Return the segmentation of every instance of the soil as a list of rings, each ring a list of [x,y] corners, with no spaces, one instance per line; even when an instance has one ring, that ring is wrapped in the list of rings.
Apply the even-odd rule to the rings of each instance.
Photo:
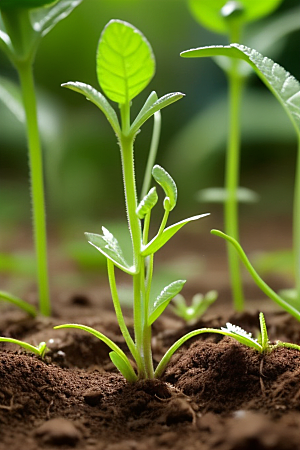
[[[1,346],[0,359],[0,450],[78,449],[83,450],[183,450],[300,450],[300,351],[282,348],[263,355],[238,343],[230,338],[209,334],[192,339],[174,355],[162,379],[129,383],[116,371],[109,358],[109,350],[106,345],[87,333],[72,329],[53,330],[54,325],[71,321],[91,326],[106,334],[126,351],[125,345],[107,296],[99,313],[99,305],[90,294],[77,294],[64,299],[56,299],[53,317],[48,319],[30,319],[12,307],[1,309],[0,322],[0,335],[23,339],[34,344],[45,340],[51,350],[43,360],[7,344]],[[231,304],[225,302],[228,287],[224,287],[222,299],[201,320],[188,326],[168,311],[153,326],[153,357],[156,365],[173,342],[192,329],[204,327],[220,327],[229,321],[253,333],[258,332],[258,311],[264,310],[271,340],[279,339],[300,344],[300,323],[268,302],[261,304],[255,300],[245,313],[232,313]],[[126,311],[128,329],[133,332],[129,311]],[[210,263],[215,268],[219,261]]]

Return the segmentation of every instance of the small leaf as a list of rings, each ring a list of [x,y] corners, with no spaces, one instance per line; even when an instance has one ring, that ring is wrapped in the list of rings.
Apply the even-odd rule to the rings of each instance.
[[[261,18],[269,14],[278,7],[282,0],[250,0],[228,1],[226,4],[226,0],[189,0],[189,5],[192,13],[196,19],[205,27],[215,32],[226,34],[229,32],[229,25],[228,18],[231,14],[232,10],[238,8],[240,12],[239,19],[242,23],[247,23]],[[225,6],[227,6],[228,14],[226,14]],[[221,14],[221,10],[223,10],[223,14]]]
[[[146,215],[156,204],[158,200],[158,197],[155,186],[151,188],[147,195],[142,199],[137,208],[136,212],[137,216],[141,219],[143,219]]]
[[[185,96],[185,94],[178,92],[170,93],[165,95],[157,100],[147,109],[143,107],[143,108],[140,112],[135,120],[131,126],[130,131],[134,134],[136,134],[142,125],[151,117],[158,111],[175,102]]]
[[[22,341],[12,338],[4,337],[0,337],[0,342],[3,342],[10,343],[18,345],[28,351],[42,357],[43,358],[48,350],[48,349],[45,342],[42,342],[36,347],[26,342]]]
[[[146,101],[138,114],[133,124],[138,121],[139,121],[142,116],[147,112],[158,99],[157,93],[154,91],[152,91],[148,97]]]
[[[221,188],[215,187],[217,188],[211,188],[200,190],[196,195],[197,200],[201,202],[223,203],[227,200],[228,196],[225,188]],[[258,202],[259,198],[258,194],[251,190],[243,187],[239,187],[236,191],[236,199],[241,203],[253,203]]]
[[[292,122],[298,134],[300,133],[300,84],[292,75],[279,65],[270,59],[264,56],[255,50],[242,45],[233,44],[229,46],[216,46],[193,49],[182,53],[183,58],[184,57],[226,56],[244,60],[252,66],[257,74],[280,102],[286,111]]]
[[[120,104],[127,104],[145,88],[153,77],[155,70],[155,62],[151,47],[146,39],[139,30],[128,23],[118,20],[111,20],[106,26],[103,31],[100,38],[97,54],[97,73],[99,84],[108,98]]]
[[[209,215],[209,213],[205,214],[197,215],[181,221],[177,223],[172,225],[164,230],[163,233],[158,236],[156,235],[143,249],[141,253],[142,256],[147,256],[156,252],[167,242],[171,239],[172,236],[176,233],[186,224],[192,221],[194,221]]]
[[[124,361],[124,359],[119,356],[116,352],[113,351],[109,353],[109,355],[111,360],[115,366],[117,368],[127,381],[132,382],[133,382],[137,381],[137,377],[134,373],[134,377],[133,375],[132,366],[128,367],[128,363]]]
[[[21,8],[19,7],[26,8],[39,8],[48,4],[56,2],[58,0],[0,0],[0,9],[6,9]]]
[[[0,99],[21,123],[25,123],[25,115],[22,98],[21,92],[19,86],[15,83],[8,79],[0,76]]]
[[[186,281],[187,280],[177,280],[164,288],[159,295],[153,305],[151,309],[148,321],[149,326],[153,324],[155,320],[159,317],[168,305],[171,300],[181,291]]]
[[[176,205],[177,199],[177,188],[175,183],[172,177],[168,173],[165,169],[158,165],[155,165],[152,170],[152,175],[157,183],[162,187],[165,193],[166,197],[164,204],[164,208],[169,211],[173,210]]]
[[[131,266],[126,262],[121,249],[117,240],[105,227],[102,227],[103,235],[101,235],[90,233],[85,233],[85,235],[88,240],[88,242],[92,245],[109,259],[119,268],[125,272],[132,275],[135,271],[135,267]]]
[[[68,16],[83,0],[60,0],[51,7],[45,8],[32,12],[32,24],[35,31],[41,33],[41,36],[45,36],[56,24]]]
[[[117,115],[116,113],[107,100],[101,93],[89,85],[79,82],[69,82],[61,85],[74,91],[82,94],[89,100],[95,104],[105,115],[110,124],[117,135],[120,135],[120,127]]]

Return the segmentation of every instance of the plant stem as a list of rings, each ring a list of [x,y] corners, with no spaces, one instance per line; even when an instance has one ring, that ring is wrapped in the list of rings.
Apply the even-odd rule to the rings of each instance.
[[[26,61],[17,65],[19,75],[21,84],[23,100],[26,117],[28,146],[29,148],[29,158],[33,215],[34,238],[37,258],[37,269],[39,296],[40,313],[48,317],[51,313],[49,293],[47,254],[46,222],[45,215],[44,192],[42,154],[38,126],[36,99],[35,94],[32,66],[31,61]]]
[[[298,131],[298,144],[297,163],[296,167],[295,188],[294,196],[293,217],[293,236],[294,258],[295,282],[296,286],[297,298],[296,307],[300,312],[300,134]]]
[[[233,58],[231,71],[228,73],[229,89],[229,108],[230,120],[228,144],[226,158],[225,183],[226,192],[225,211],[225,215],[224,220],[226,233],[238,240],[239,235],[238,222],[238,208],[237,191],[239,183],[240,138],[240,104],[243,85],[243,81],[239,74],[238,69],[239,61]],[[234,306],[237,311],[242,311],[244,307],[244,298],[238,257],[232,247],[227,245],[228,255],[229,269],[233,298]]]
[[[142,200],[149,190],[151,182],[152,171],[155,161],[160,137],[161,127],[161,114],[158,110],[154,115],[154,121],[152,137],[149,154],[143,183],[141,194],[141,198]]]

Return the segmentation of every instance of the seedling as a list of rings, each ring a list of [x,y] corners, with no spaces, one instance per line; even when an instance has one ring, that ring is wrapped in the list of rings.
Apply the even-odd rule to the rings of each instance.
[[[193,322],[201,317],[212,303],[214,303],[218,296],[218,293],[213,290],[208,292],[204,295],[199,293],[193,296],[192,300],[191,305],[187,304],[185,299],[180,293],[175,297],[172,302],[173,310],[174,313],[188,323]]]
[[[4,337],[0,337],[0,342],[3,342],[10,343],[18,345],[23,348],[27,351],[43,358],[45,357],[45,355],[49,350],[47,347],[46,342],[41,342],[38,346],[34,346],[23,341],[18,340],[13,338]]]
[[[298,161],[296,165],[296,171],[293,218],[294,222],[293,226],[294,242],[293,246],[294,258],[294,266],[296,290],[296,307],[300,312],[300,83],[292,75],[279,65],[270,59],[264,56],[255,50],[242,45],[233,44],[229,46],[216,46],[193,49],[182,53],[182,56],[191,57],[214,56],[227,56],[237,61],[239,60],[246,61],[255,71],[260,78],[274,95],[284,108],[296,131],[298,140]],[[236,239],[234,233],[228,233],[226,233]]]
[[[46,316],[50,315],[51,311],[48,276],[47,259],[46,226],[45,215],[43,169],[41,146],[38,125],[36,99],[33,74],[33,64],[36,52],[41,39],[61,20],[71,13],[76,6],[81,3],[81,0],[0,0],[0,11],[4,27],[0,32],[0,48],[5,52],[17,71],[19,76],[26,119],[31,185],[34,235],[37,263],[37,273],[39,293],[40,313]]]
[[[224,202],[224,225],[226,233],[239,240],[238,209],[238,202],[244,192],[239,187],[239,168],[241,140],[240,135],[240,108],[243,91],[248,75],[240,61],[234,59],[228,63],[219,57],[216,61],[224,71],[227,77],[229,86],[229,131],[226,156],[225,179],[225,192],[221,192],[219,200]],[[278,7],[282,0],[255,1],[251,0],[228,1],[220,0],[213,1],[209,0],[189,0],[190,9],[195,18],[205,27],[215,32],[227,35],[229,42],[240,42],[248,24],[270,14]],[[229,269],[234,305],[237,312],[244,309],[244,297],[239,262],[233,249],[228,245],[228,257]],[[188,51],[180,54],[184,57],[193,57],[197,55]],[[212,193],[216,198],[216,190]],[[199,54],[196,56],[205,56]]]
[[[107,258],[108,275],[113,303],[120,328],[137,368],[136,374],[127,356],[118,346],[103,334],[87,326],[76,324],[64,324],[54,328],[77,328],[91,333],[107,344],[111,349],[110,357],[113,363],[129,382],[139,379],[155,378],[157,374],[153,367],[151,344],[151,326],[162,313],[169,303],[182,290],[185,280],[177,280],[166,286],[156,298],[152,297],[151,288],[153,272],[154,254],[170,240],[177,231],[188,223],[206,216],[206,214],[191,217],[167,227],[167,222],[171,211],[175,208],[177,200],[177,188],[173,179],[161,166],[148,163],[145,178],[148,179],[149,172],[165,193],[163,204],[164,213],[159,229],[153,238],[149,238],[151,212],[158,200],[156,187],[146,188],[146,193],[138,204],[137,200],[133,145],[142,125],[158,111],[182,98],[183,94],[178,92],[168,94],[158,99],[156,92],[151,93],[135,119],[131,123],[130,110],[132,100],[148,85],[154,74],[155,62],[151,46],[141,32],[128,23],[118,20],[112,20],[106,26],[101,35],[97,52],[97,74],[99,83],[106,96],[87,84],[76,82],[70,82],[62,85],[82,94],[99,107],[113,128],[120,146],[127,217],[132,244],[132,261],[127,261],[123,255],[119,241],[103,226],[102,235],[86,233],[87,240]],[[133,300],[134,340],[129,333],[121,309],[115,277],[115,266],[133,278]],[[119,105],[121,122],[108,100],[107,98]],[[154,156],[150,151],[150,157]]]

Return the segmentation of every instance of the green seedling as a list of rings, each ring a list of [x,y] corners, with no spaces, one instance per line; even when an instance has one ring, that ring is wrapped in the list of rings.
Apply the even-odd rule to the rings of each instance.
[[[296,174],[294,195],[293,228],[294,241],[293,245],[294,259],[294,268],[297,297],[296,305],[298,310],[300,310],[300,83],[288,72],[282,67],[269,58],[265,57],[255,50],[242,45],[232,44],[229,46],[216,46],[194,49],[183,53],[182,56],[192,57],[219,56],[226,56],[236,61],[247,62],[254,70],[260,78],[281,104],[289,117],[296,132],[298,141],[298,154],[296,168]],[[227,233],[230,235],[236,239],[234,233]]]
[[[260,289],[270,298],[285,310],[299,321],[300,321],[300,311],[294,307],[294,306],[287,302],[267,285],[261,278],[255,270],[251,264],[245,253],[239,243],[233,238],[218,230],[213,230],[210,232],[214,235],[221,237],[231,244],[235,250],[248,271],[255,282]]]
[[[0,342],[10,343],[15,344],[23,348],[27,351],[43,358],[45,357],[45,355],[49,350],[47,347],[46,342],[41,342],[38,346],[34,346],[23,341],[18,340],[13,338],[4,337],[0,337]]]
[[[0,0],[0,10],[2,22],[0,26],[0,48],[5,52],[17,71],[19,76],[25,113],[29,156],[33,217],[33,224],[37,263],[37,274],[39,294],[39,307],[40,313],[46,316],[50,315],[51,311],[48,276],[47,259],[46,227],[45,212],[43,170],[41,146],[38,125],[36,98],[33,74],[33,65],[38,46],[41,40],[59,21],[68,16],[71,12],[82,0],[61,0],[57,1],[43,0]]]
[[[193,322],[201,317],[212,303],[214,303],[218,296],[218,293],[213,290],[208,292],[204,295],[199,293],[193,296],[192,300],[191,305],[187,304],[185,299],[180,293],[173,299],[172,304],[173,308],[172,309],[174,313],[188,323]]]
[[[280,347],[284,347],[294,349],[300,351],[300,346],[295,344],[278,341],[274,344],[271,344],[268,337],[265,319],[263,313],[260,313],[259,317],[260,325],[260,334],[259,339],[254,339],[251,333],[247,332],[240,327],[227,322],[226,327],[220,329],[208,328],[204,328],[192,331],[181,338],[172,345],[160,362],[155,372],[158,377],[162,375],[171,357],[179,347],[183,345],[187,340],[198,335],[206,333],[213,333],[231,337],[244,345],[254,349],[261,353],[264,353],[272,351]]]
[[[151,326],[182,288],[186,280],[177,280],[166,286],[156,298],[152,295],[151,289],[153,273],[154,254],[162,247],[186,224],[206,216],[206,214],[191,217],[169,226],[167,224],[170,212],[175,208],[177,200],[177,187],[171,176],[160,166],[148,162],[145,177],[147,186],[152,177],[162,189],[165,195],[163,203],[164,213],[160,226],[154,237],[150,238],[150,222],[152,209],[158,201],[158,195],[155,187],[143,189],[146,193],[138,203],[137,198],[133,145],[142,125],[158,111],[183,97],[182,92],[171,93],[159,98],[155,92],[151,93],[136,118],[132,121],[130,111],[132,101],[149,83],[155,73],[155,61],[151,46],[141,32],[128,23],[118,20],[112,20],[106,26],[101,35],[97,52],[97,74],[99,83],[105,95],[87,84],[76,82],[70,82],[62,85],[81,94],[99,107],[106,117],[115,132],[120,148],[127,218],[132,245],[132,261],[126,260],[116,237],[103,226],[101,235],[86,232],[87,241],[106,257],[111,294],[118,322],[126,343],[137,368],[137,375],[130,361],[123,351],[113,342],[103,334],[87,326],[76,324],[64,324],[54,328],[77,328],[91,333],[107,344],[111,349],[110,357],[113,363],[128,381],[155,378],[157,374],[153,367],[151,344]],[[133,285],[133,305],[134,339],[130,335],[122,313],[115,276],[115,267],[131,276]],[[120,112],[120,122],[116,112],[107,99],[118,104]],[[152,150],[149,158],[153,157]]]
[[[219,201],[224,202],[224,224],[226,233],[239,240],[238,208],[239,199],[246,192],[239,189],[239,173],[241,140],[240,121],[241,101],[244,88],[248,75],[243,66],[237,59],[227,62],[220,58],[215,60],[224,71],[227,77],[229,88],[229,130],[227,146],[225,170],[225,189],[220,194]],[[282,0],[270,0],[266,1],[252,0],[229,1],[223,0],[189,0],[190,9],[195,18],[205,27],[217,33],[225,34],[231,43],[240,42],[249,23],[262,18],[270,14],[278,7]],[[228,253],[229,271],[234,305],[237,312],[244,309],[244,296],[238,258],[232,248],[228,245]],[[184,57],[195,57],[192,53],[188,51],[180,54]],[[216,199],[216,190],[211,193],[206,192],[205,195],[213,195]],[[252,192],[250,197],[246,195],[246,201],[253,197]]]

